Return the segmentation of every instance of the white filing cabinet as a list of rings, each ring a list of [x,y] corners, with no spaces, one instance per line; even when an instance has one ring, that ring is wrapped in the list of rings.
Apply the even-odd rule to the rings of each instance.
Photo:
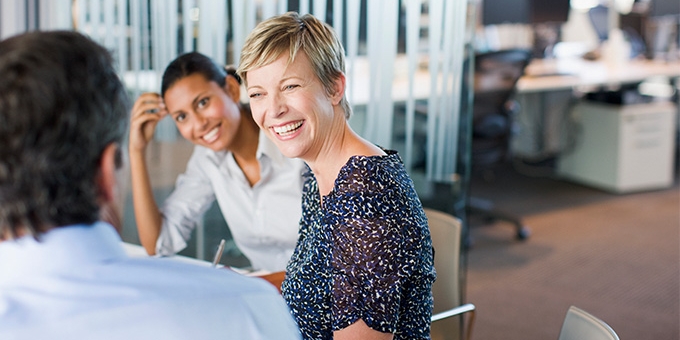
[[[576,134],[575,147],[559,156],[557,167],[558,174],[564,178],[609,191],[620,193],[666,188],[673,184],[673,168],[677,112],[676,106],[670,102],[656,102],[640,104],[616,105],[583,101],[574,106],[573,116],[581,130]]]

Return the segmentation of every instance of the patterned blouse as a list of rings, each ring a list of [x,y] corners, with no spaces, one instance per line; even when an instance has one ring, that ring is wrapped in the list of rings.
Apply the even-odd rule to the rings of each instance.
[[[431,287],[436,275],[433,263],[433,253],[427,221],[414,187],[396,151],[387,150],[387,156],[353,156],[340,171],[333,189],[324,199],[321,207],[317,181],[311,171],[307,171],[303,195],[303,212],[298,243],[286,271],[286,278],[282,285],[282,292],[298,324],[305,339],[332,339],[334,330],[340,330],[361,319],[374,330],[396,334],[394,339],[429,339],[432,304]]]

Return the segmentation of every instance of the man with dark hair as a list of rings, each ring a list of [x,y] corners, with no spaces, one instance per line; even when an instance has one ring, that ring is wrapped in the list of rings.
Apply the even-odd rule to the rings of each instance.
[[[104,48],[79,33],[66,31],[26,33],[0,42],[0,339],[147,339],[220,339],[231,337],[241,339],[298,339],[299,334],[283,300],[274,287],[260,279],[248,278],[227,270],[219,270],[163,259],[127,257],[121,245],[118,200],[119,173],[122,167],[121,145],[127,129],[129,104],[125,89],[112,66],[111,56]]]

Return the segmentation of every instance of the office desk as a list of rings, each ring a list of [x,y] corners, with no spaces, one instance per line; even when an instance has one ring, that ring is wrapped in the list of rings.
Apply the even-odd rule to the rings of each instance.
[[[517,83],[517,93],[537,93],[564,90],[570,90],[580,87],[616,86],[623,84],[636,83],[655,76],[667,76],[673,78],[680,77],[680,60],[672,61],[632,60],[624,64],[608,64],[603,61],[590,61],[579,58],[567,59],[534,59],[525,70],[525,75]],[[431,91],[432,78],[427,68],[426,60],[420,62],[413,79],[409,79],[407,72],[406,59],[401,57],[395,60],[395,72],[392,87],[392,96],[394,101],[405,101],[409,96],[409,90],[412,90],[413,97],[417,99],[427,99]],[[352,104],[366,104],[370,93],[369,82],[369,68],[366,60],[358,58],[355,68],[355,79],[350,78],[348,82],[355,86]],[[442,80],[440,76],[435,82],[440,83]],[[482,84],[486,90],[492,89]]]
[[[577,141],[567,151],[560,154],[556,164],[556,172],[561,178],[616,193],[624,193],[669,188],[673,183],[675,142],[677,126],[676,121],[677,109],[675,105],[667,101],[622,105],[582,101],[572,108],[571,113],[580,126]]]
[[[520,132],[513,138],[512,147],[515,155],[528,159],[539,159],[557,154],[563,150],[565,141],[562,132],[566,124],[567,112],[574,103],[573,91],[578,90],[582,92],[594,91],[603,88],[615,89],[622,85],[638,83],[652,77],[661,76],[680,78],[680,61],[671,61],[633,60],[623,64],[614,65],[599,61],[589,61],[578,58],[570,59],[533,60],[526,70],[526,74],[517,82],[517,99],[522,109],[516,118]]]
[[[581,59],[554,59],[548,60],[538,59],[532,61],[525,71],[525,75],[517,83],[517,93],[533,93],[573,89],[579,87],[595,87],[636,83],[655,76],[667,76],[671,78],[680,77],[680,61],[671,61],[633,60],[623,64],[608,64],[602,61],[589,61]]]

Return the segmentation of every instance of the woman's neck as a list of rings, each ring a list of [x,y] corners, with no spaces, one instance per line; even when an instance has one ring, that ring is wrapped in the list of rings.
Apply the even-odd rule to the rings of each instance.
[[[385,154],[381,149],[361,137],[352,130],[346,122],[343,129],[336,130],[341,132],[327,143],[326,147],[312,160],[305,160],[312,170],[316,178],[319,188],[319,192],[322,198],[331,192],[341,169],[345,166],[351,157],[356,156],[372,156]]]
[[[239,127],[228,150],[237,158],[255,160],[259,141],[259,128],[252,118],[249,113],[242,110],[241,114],[242,116]]]
[[[260,179],[260,165],[257,156],[257,152],[259,141],[259,128],[254,121],[249,113],[242,110],[242,117],[240,126],[232,144],[228,151],[232,153],[236,162],[249,182],[250,186],[254,186]]]

